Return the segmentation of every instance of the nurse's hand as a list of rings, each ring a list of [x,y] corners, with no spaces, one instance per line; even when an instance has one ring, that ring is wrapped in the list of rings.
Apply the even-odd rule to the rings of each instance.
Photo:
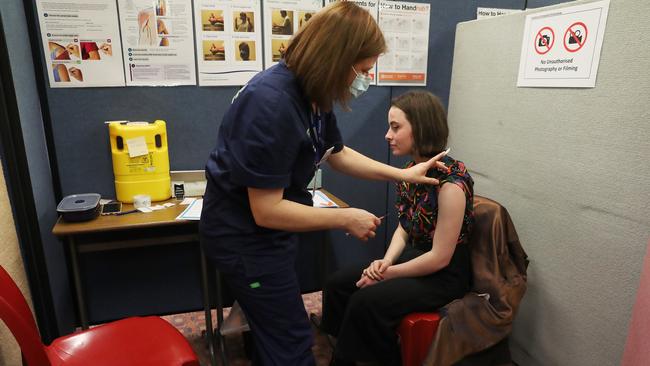
[[[350,208],[342,209],[342,210],[346,216],[345,227],[346,232],[362,241],[366,241],[369,239],[374,238],[376,234],[375,231],[382,221],[378,217],[362,209]]]
[[[449,168],[439,161],[441,159],[446,155],[448,151],[444,151],[433,157],[427,161],[419,163],[407,169],[402,170],[404,173],[403,180],[410,183],[438,185],[440,183],[437,179],[426,176],[428,170],[435,168],[446,172]]]

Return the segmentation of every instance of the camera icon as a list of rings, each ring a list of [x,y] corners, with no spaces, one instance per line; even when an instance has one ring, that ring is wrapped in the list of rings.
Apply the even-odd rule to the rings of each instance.
[[[543,46],[550,46],[550,37],[547,35],[541,35],[538,42],[538,46],[542,47]]]

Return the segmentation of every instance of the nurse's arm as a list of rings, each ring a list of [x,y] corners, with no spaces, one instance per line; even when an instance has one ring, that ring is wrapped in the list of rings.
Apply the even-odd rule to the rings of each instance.
[[[365,241],[375,236],[376,227],[382,222],[374,215],[364,210],[354,208],[332,209],[315,208],[284,199],[283,194],[283,189],[258,189],[248,187],[248,193],[250,206],[255,221],[258,226],[278,230],[294,232],[299,232],[332,229],[339,229],[344,230],[360,240]]]
[[[437,179],[426,177],[427,171],[432,168],[446,169],[446,166],[439,160],[447,154],[444,152],[437,155],[427,161],[417,164],[410,168],[406,169],[401,169],[387,165],[367,157],[344,145],[342,150],[335,154],[332,154],[327,161],[333,169],[348,175],[365,179],[397,181],[404,181],[414,183],[439,184]]]

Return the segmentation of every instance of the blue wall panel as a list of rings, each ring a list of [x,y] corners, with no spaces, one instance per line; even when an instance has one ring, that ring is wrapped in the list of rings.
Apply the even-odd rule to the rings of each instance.
[[[91,323],[104,322],[122,318],[125,314],[134,315],[167,314],[181,311],[198,310],[202,308],[201,278],[199,268],[200,258],[197,243],[183,243],[185,244],[166,245],[89,253],[85,253],[80,256],[81,270],[84,275],[87,303],[89,311],[88,315]]]
[[[22,0],[1,0],[0,8],[9,55],[22,132],[29,168],[29,172],[36,209],[39,221],[39,228],[44,254],[48,262],[47,268],[59,332],[68,332],[74,320],[74,310],[72,306],[70,286],[63,245],[52,235],[51,230],[57,218],[56,204],[43,123],[33,61],[28,28],[36,25],[28,24]]]
[[[115,196],[108,128],[103,122],[111,120],[152,121],[156,119],[164,119],[167,123],[170,164],[171,170],[203,169],[209,153],[216,143],[217,128],[224,113],[238,87],[204,88],[183,86],[179,87],[156,88],[144,87],[77,89],[48,89],[58,161],[64,195],[86,192],[97,192],[108,198]]]
[[[388,103],[390,99],[390,88],[382,87],[371,87],[368,92],[350,104],[352,111],[348,112],[337,111],[338,125],[344,138],[345,144],[355,150],[373,159],[387,163],[388,151],[384,138],[387,126],[387,119]],[[378,216],[382,216],[386,211],[386,182],[374,181],[366,181],[339,174],[326,167],[323,176],[323,183],[324,187],[354,207],[362,208]],[[340,232],[332,232],[334,260],[335,267],[379,257],[383,255],[386,231],[386,225],[381,225],[374,240],[363,243]]]

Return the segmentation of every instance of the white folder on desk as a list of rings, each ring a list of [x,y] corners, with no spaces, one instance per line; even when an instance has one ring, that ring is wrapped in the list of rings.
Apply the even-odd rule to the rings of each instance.
[[[328,208],[335,208],[339,207],[335,202],[328,197],[323,192],[319,191],[315,191],[309,190],[312,194],[313,202],[313,207]]]
[[[195,201],[188,205],[188,207],[175,219],[180,220],[192,220],[196,221],[200,220],[201,212],[202,211],[203,199],[196,199]]]

